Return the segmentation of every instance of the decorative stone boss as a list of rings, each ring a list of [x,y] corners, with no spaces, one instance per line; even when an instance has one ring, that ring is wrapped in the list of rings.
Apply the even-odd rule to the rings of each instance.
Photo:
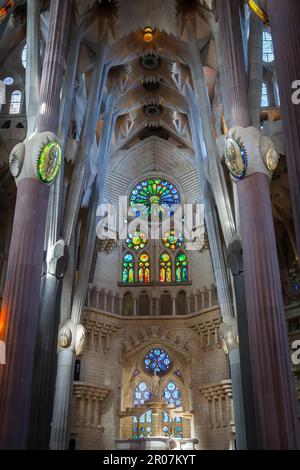
[[[279,156],[272,141],[269,137],[263,136],[257,128],[251,126],[246,128],[238,126],[229,130],[225,141],[224,156],[225,162],[231,175],[236,182],[255,173],[263,173],[271,180],[273,171],[277,168],[279,160]]]

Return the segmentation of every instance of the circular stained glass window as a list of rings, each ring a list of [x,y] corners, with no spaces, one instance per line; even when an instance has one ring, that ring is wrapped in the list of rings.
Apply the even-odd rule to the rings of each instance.
[[[132,233],[128,234],[128,238],[126,239],[126,243],[129,249],[136,251],[143,249],[147,245],[148,241],[145,234],[141,232],[134,232],[136,233]]]
[[[168,353],[164,350],[160,348],[154,348],[147,353],[144,359],[144,366],[147,372],[153,373],[155,372],[159,375],[164,375],[170,370],[172,366],[172,362]]]
[[[150,217],[152,213],[157,213],[163,216],[172,215],[177,206],[180,202],[180,196],[176,187],[168,181],[157,178],[158,179],[149,179],[142,181],[134,187],[130,195],[129,202],[132,209],[138,217],[142,215],[144,216],[144,211],[141,209],[145,209],[145,215]]]
[[[9,76],[5,78],[4,79],[3,81],[6,86],[10,86],[13,85],[14,81],[15,80],[11,77]]]
[[[171,232],[166,233],[162,239],[162,241],[165,247],[168,249],[174,250],[181,247],[183,245],[184,241],[182,234],[178,234],[178,236],[175,236],[175,231],[173,230],[169,231]]]

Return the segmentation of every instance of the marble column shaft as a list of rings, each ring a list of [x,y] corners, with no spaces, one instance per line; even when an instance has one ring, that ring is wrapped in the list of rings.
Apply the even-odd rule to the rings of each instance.
[[[268,178],[263,173],[254,173],[238,182],[238,191],[244,263],[249,341],[257,440],[258,449],[296,449],[298,443],[295,403],[290,370],[290,361],[287,343],[287,335],[274,228]],[[236,0],[227,1],[217,0],[217,4],[224,58],[224,70],[227,81],[227,90],[231,107],[231,125],[248,127],[250,123],[248,108],[247,89],[239,11],[240,2]]]
[[[279,0],[268,0],[267,5],[271,28],[275,57],[276,72],[278,81],[283,121],[288,173],[296,236],[298,257],[300,256],[300,160],[299,156],[300,140],[300,104],[294,104],[292,101],[292,94],[295,90],[291,87],[294,81],[300,80],[300,30],[299,26],[300,18],[300,2],[297,0],[290,0],[283,2]]]
[[[239,182],[238,186],[240,205],[246,292],[250,354],[258,449],[296,449],[298,445],[299,433],[297,420],[295,392],[293,386],[291,371],[291,360],[288,347],[286,325],[274,228],[268,178],[263,174],[257,173]]]
[[[0,438],[0,448],[25,449],[27,441],[31,386],[38,315],[38,305],[40,289],[46,219],[49,194],[49,187],[36,180],[29,178],[23,178],[18,185],[16,208],[8,264],[7,276],[4,291],[1,319],[2,328],[1,337],[7,344],[8,359],[7,364],[1,371],[1,403],[0,414],[2,426]],[[62,80],[65,45],[64,37],[68,25],[70,1],[62,2],[52,0],[50,8],[49,21],[49,30],[42,76],[39,113],[37,117],[37,132],[49,131],[56,132],[58,121],[60,93],[60,88]]]

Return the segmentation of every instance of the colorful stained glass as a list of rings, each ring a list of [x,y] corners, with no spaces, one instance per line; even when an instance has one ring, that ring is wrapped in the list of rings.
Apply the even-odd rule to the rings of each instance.
[[[133,416],[133,439],[136,439],[149,436],[152,432],[152,411],[150,410],[139,417]],[[148,401],[151,397],[151,393],[148,386],[145,382],[140,382],[135,389],[133,395],[133,406],[144,405],[144,403]]]
[[[128,234],[128,238],[126,239],[126,243],[129,249],[136,251],[143,249],[144,249],[148,242],[148,241],[145,234],[137,231],[138,232]]]
[[[160,258],[160,283],[171,283],[172,281],[172,261],[171,256],[167,253],[163,253]]]
[[[43,148],[40,153],[38,161],[38,173],[40,178],[42,182],[51,184],[50,183],[54,182],[54,181],[57,176],[61,166],[62,160],[62,153],[61,146],[57,142],[51,141],[45,146]]]
[[[155,372],[159,375],[163,375],[167,373],[171,369],[172,363],[169,354],[164,350],[160,348],[154,348],[147,353],[144,359],[144,364],[146,371],[153,373]]]
[[[174,250],[179,248],[183,245],[184,241],[182,234],[178,234],[178,236],[175,236],[175,232],[174,230],[170,230],[172,231],[166,233],[162,239],[162,241],[165,247],[168,249]]]
[[[134,283],[134,258],[132,254],[128,253],[124,255],[123,260],[123,266],[122,279],[123,283]]]
[[[174,211],[174,206],[176,207],[180,202],[180,197],[177,189],[171,182],[157,178],[155,179],[149,179],[142,181],[138,184],[135,187],[132,191],[130,197],[130,204],[134,212],[136,212],[139,217],[140,215],[140,207],[136,206],[143,206],[147,211],[148,216],[151,216],[152,211],[161,212],[162,216],[171,215]]]
[[[150,258],[148,254],[144,253],[142,254],[141,254],[139,258],[138,265],[139,282],[142,283],[149,283],[150,281]]]
[[[183,436],[182,417],[175,417],[174,420],[166,413],[164,411],[163,416],[163,420],[164,426],[163,430],[165,434],[169,436],[171,435],[175,438],[182,438]],[[173,381],[169,381],[163,391],[163,398],[168,404],[178,408],[182,406],[182,398],[180,390],[177,386]]]
[[[177,255],[175,264],[176,266],[176,272],[175,270],[176,278],[176,282],[187,282],[188,280],[188,262],[186,254],[182,253],[181,253]]]
[[[0,24],[6,19],[9,14],[13,9],[15,4],[14,0],[2,0],[0,6]]]

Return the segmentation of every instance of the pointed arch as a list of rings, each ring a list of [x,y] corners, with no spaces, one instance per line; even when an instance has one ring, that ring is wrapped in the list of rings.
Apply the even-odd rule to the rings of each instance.
[[[165,252],[161,254],[160,259],[160,270],[159,268],[160,283],[164,284],[165,283],[171,283],[172,281],[172,259],[169,253]]]
[[[130,252],[126,252],[123,257],[122,264],[122,282],[124,283],[133,284],[135,281],[135,268],[134,257]]]
[[[188,273],[188,259],[186,254],[182,251],[176,255],[175,262],[175,274],[176,282],[179,283],[187,282],[189,278]]]
[[[139,256],[138,263],[138,279],[139,283],[146,284],[150,283],[151,279],[150,258],[149,254],[145,252],[144,252]]]

